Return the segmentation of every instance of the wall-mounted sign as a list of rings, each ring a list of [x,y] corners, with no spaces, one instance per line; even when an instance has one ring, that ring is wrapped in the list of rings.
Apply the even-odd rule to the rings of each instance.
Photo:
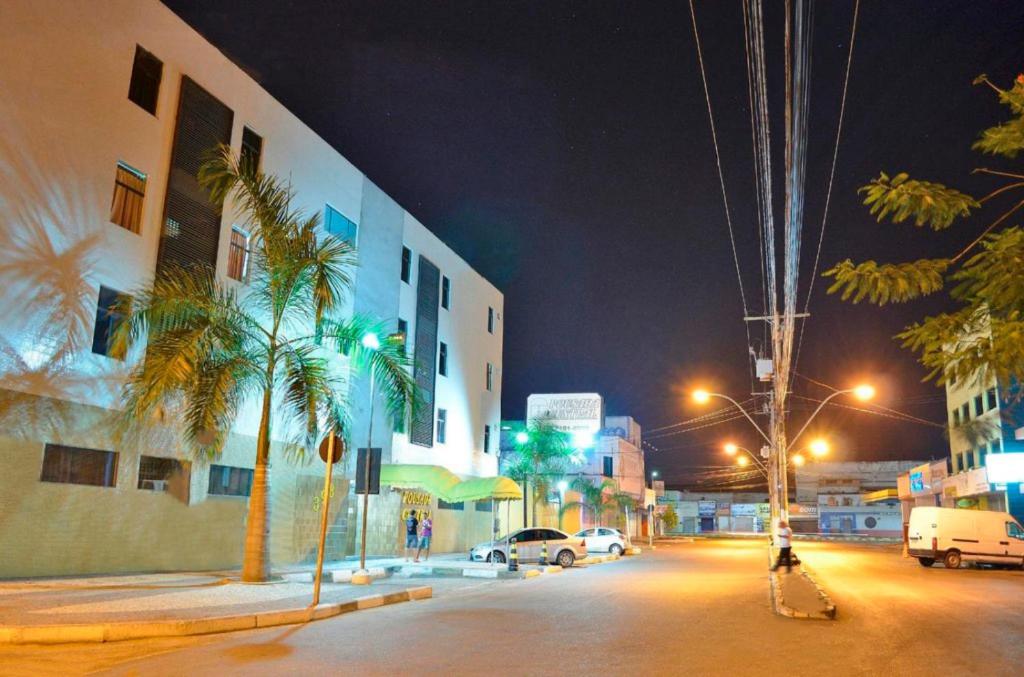
[[[702,517],[710,517],[715,516],[717,506],[715,501],[698,501],[698,514]]]
[[[573,436],[573,444],[582,443],[586,437],[595,435],[604,425],[604,411],[603,398],[597,393],[569,393],[565,394],[530,394],[527,400],[527,417],[529,421],[547,419],[558,429]],[[593,445],[592,438],[588,447]]]
[[[989,482],[997,484],[1002,484],[1024,482],[1024,453],[993,453],[986,456],[986,463],[988,471],[987,477]]]

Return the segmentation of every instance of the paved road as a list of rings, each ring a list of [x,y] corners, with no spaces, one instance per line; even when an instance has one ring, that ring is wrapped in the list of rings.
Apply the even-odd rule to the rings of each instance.
[[[839,621],[795,621],[774,616],[769,609],[763,545],[752,541],[724,540],[666,544],[640,557],[531,580],[464,584],[449,587],[434,599],[361,612],[296,628],[280,628],[193,639],[119,643],[105,646],[0,650],[0,672],[76,672],[99,670],[113,674],[178,675],[346,674],[361,675],[425,674],[556,674],[568,672],[728,675],[990,674],[1018,673],[1024,656],[1024,574],[1019,572],[925,569],[888,548],[798,542],[797,551],[815,568],[839,605]]]

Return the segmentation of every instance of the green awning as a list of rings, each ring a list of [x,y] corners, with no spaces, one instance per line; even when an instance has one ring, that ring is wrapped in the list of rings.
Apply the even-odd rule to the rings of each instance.
[[[381,467],[381,484],[390,486],[423,490],[448,502],[477,501],[494,499],[499,500],[514,500],[523,498],[519,484],[509,478],[501,476],[463,480],[442,466],[409,464],[388,464]]]

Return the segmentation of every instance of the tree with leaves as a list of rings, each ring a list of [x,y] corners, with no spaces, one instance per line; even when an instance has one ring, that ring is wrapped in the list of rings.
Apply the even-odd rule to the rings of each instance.
[[[126,356],[134,345],[145,343],[145,357],[133,365],[122,394],[126,426],[161,418],[179,419],[187,448],[197,457],[211,459],[220,453],[240,409],[248,403],[258,404],[260,413],[253,478],[249,500],[242,577],[246,581],[266,581],[270,574],[270,464],[272,439],[284,440],[300,452],[314,449],[327,429],[346,430],[345,375],[338,352],[347,352],[350,368],[371,371],[393,422],[402,421],[414,399],[415,389],[402,341],[397,337],[382,340],[377,350],[362,346],[364,335],[381,332],[382,326],[362,316],[344,320],[336,316],[352,286],[353,246],[346,241],[318,232],[319,216],[306,216],[292,206],[293,194],[280,179],[258,173],[223,147],[200,169],[199,180],[216,204],[231,198],[247,219],[251,234],[250,277],[244,288],[222,282],[208,267],[162,269],[150,287],[120,300],[114,310],[123,317],[112,334],[111,354]]]
[[[937,183],[913,179],[903,172],[892,176],[884,173],[859,190],[878,221],[888,219],[896,225],[912,219],[915,226],[940,231],[948,228],[958,219],[972,219],[1000,202],[995,217],[975,229],[969,244],[949,257],[892,263],[843,261],[823,274],[834,279],[828,291],[855,303],[865,300],[878,305],[908,302],[946,289],[958,309],[927,317],[906,327],[897,336],[929,371],[926,379],[934,379],[940,385],[948,381],[993,381],[1008,389],[1024,376],[1024,278],[1021,272],[1024,259],[1024,230],[1011,222],[1024,206],[1024,173],[1011,164],[1008,168],[977,168],[973,171],[999,181],[987,195],[977,198]],[[972,147],[983,154],[1013,161],[1024,147],[1024,75],[1019,75],[1009,89],[1001,89],[983,74],[974,81],[990,88],[1010,111],[1009,120],[983,131]]]
[[[616,486],[613,480],[605,478],[599,483],[595,483],[586,478],[579,476],[572,481],[571,488],[580,495],[579,500],[569,502],[562,506],[561,510],[563,514],[570,509],[578,508],[593,515],[594,526],[602,526],[603,516],[616,507],[616,501],[614,497],[616,490]]]
[[[678,525],[679,519],[674,507],[672,504],[667,504],[666,510],[658,516],[658,519],[661,523],[664,531],[673,531]]]
[[[537,526],[537,506],[542,497],[547,497],[566,469],[572,451],[567,434],[557,428],[550,419],[534,419],[529,422],[527,428],[520,432],[525,433],[525,441],[516,442],[514,455],[509,459],[505,473],[523,486],[523,525],[528,521],[527,508],[532,504],[533,510],[532,526]]]

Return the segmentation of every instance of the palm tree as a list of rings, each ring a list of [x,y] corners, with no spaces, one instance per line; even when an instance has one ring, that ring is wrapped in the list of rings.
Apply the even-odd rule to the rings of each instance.
[[[529,504],[533,505],[533,526],[537,526],[537,505],[541,497],[547,496],[559,477],[564,473],[566,464],[572,452],[566,433],[558,429],[550,419],[535,419],[530,421],[525,432],[526,436],[525,441],[517,442],[516,451],[505,471],[508,476],[522,484],[524,489],[523,522],[525,527],[527,520],[527,509]],[[532,483],[532,495],[527,491]],[[528,493],[532,498],[527,501]]]
[[[588,510],[594,515],[594,526],[600,526],[604,515],[613,507],[612,496],[609,491],[614,490],[616,485],[611,479],[605,478],[598,485],[582,477],[576,477],[571,484],[572,489],[580,494],[580,500],[566,503],[561,510],[563,514],[570,509],[577,508]]]
[[[362,346],[362,338],[381,329],[380,325],[363,316],[344,321],[335,317],[352,285],[353,247],[348,242],[317,232],[318,216],[305,216],[291,206],[292,193],[279,179],[259,173],[236,158],[228,147],[221,147],[199,171],[199,181],[218,205],[232,197],[251,227],[250,278],[243,293],[222,283],[208,267],[162,269],[152,286],[120,301],[115,310],[124,316],[113,334],[110,351],[123,357],[135,345],[146,341],[145,357],[132,368],[123,392],[125,425],[134,426],[175,409],[188,448],[197,457],[214,458],[220,453],[238,413],[247,402],[260,402],[260,419],[247,521],[242,580],[263,581],[270,577],[269,465],[272,439],[285,440],[289,449],[302,453],[313,448],[327,429],[346,431],[345,379],[337,352],[348,353],[350,369],[370,370],[393,422],[401,421],[414,400],[415,385],[408,371],[403,342],[398,336],[381,341],[378,349]]]
[[[616,510],[616,514],[620,509],[625,517],[625,531],[627,540],[630,540],[629,515],[629,510],[636,510],[639,502],[634,496],[620,490],[616,490],[610,497],[610,502]]]

